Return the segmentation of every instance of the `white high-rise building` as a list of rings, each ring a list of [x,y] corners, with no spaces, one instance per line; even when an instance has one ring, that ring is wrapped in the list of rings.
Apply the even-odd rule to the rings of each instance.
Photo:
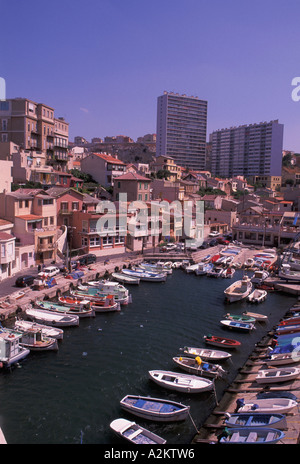
[[[228,128],[215,131],[210,135],[211,149],[211,172],[213,176],[231,177],[241,175],[246,177],[251,176],[263,175],[270,176],[281,176],[283,140],[283,133],[284,125],[279,123],[277,119],[273,121]]]
[[[205,164],[206,143],[207,121],[207,101],[201,100],[197,97],[182,95],[171,92],[164,92],[164,94],[158,97],[157,104],[157,127],[156,150],[156,156],[171,156],[174,160],[176,164],[194,170],[205,170]]]

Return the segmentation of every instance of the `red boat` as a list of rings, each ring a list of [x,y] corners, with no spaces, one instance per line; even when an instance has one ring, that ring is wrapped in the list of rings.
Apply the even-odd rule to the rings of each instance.
[[[206,343],[214,346],[230,348],[236,348],[240,346],[241,344],[242,343],[236,340],[222,337],[219,337],[211,335],[203,336]]]
[[[221,256],[220,254],[216,254],[218,255],[214,255],[211,259],[210,262],[213,263],[217,261]]]
[[[300,324],[300,317],[292,317],[281,321],[279,324],[279,326],[284,326],[291,325]]]

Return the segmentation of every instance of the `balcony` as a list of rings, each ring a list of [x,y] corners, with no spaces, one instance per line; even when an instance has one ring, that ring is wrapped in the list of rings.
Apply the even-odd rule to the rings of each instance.
[[[53,251],[55,248],[55,243],[39,243],[37,246],[37,251],[40,252]]]

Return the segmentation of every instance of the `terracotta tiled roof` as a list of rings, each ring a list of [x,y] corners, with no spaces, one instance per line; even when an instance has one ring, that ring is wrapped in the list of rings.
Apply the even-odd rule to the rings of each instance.
[[[115,181],[123,180],[127,180],[132,181],[130,180],[137,181],[146,181],[151,182],[151,179],[148,178],[134,172],[128,172],[123,175],[121,175],[115,178]]]

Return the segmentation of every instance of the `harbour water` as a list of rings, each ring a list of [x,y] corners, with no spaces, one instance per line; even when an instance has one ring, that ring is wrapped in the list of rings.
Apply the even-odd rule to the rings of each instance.
[[[218,398],[236,376],[238,368],[242,366],[258,341],[277,323],[280,318],[296,301],[295,297],[269,292],[266,301],[256,307],[244,301],[228,305],[224,301],[224,289],[232,283],[231,279],[217,279],[189,274],[181,270],[174,270],[165,283],[141,282],[139,286],[128,286],[132,295],[132,303],[122,307],[121,313],[97,314],[95,318],[81,319],[79,327],[66,329],[57,352],[32,353],[17,367],[10,372],[0,372],[0,425],[9,444],[95,444],[118,445],[120,441],[110,430],[109,425],[112,420],[122,416],[135,421],[166,439],[168,444],[189,444],[200,426],[216,405],[214,393],[187,395],[162,389],[148,379],[148,371],[153,369],[178,370],[171,358],[180,354],[179,348],[186,346],[204,346],[203,336],[209,333],[239,340],[243,343],[238,350],[232,351],[232,360],[222,363],[227,372],[225,379],[216,381],[216,390]],[[167,424],[147,422],[123,412],[120,408],[119,402],[127,393],[171,399],[190,405],[191,418],[184,422]],[[241,314],[246,309],[268,315],[268,323],[256,323],[256,329],[249,334],[230,331],[221,327],[219,322],[227,312]],[[243,274],[237,270],[233,280],[238,280]]]

